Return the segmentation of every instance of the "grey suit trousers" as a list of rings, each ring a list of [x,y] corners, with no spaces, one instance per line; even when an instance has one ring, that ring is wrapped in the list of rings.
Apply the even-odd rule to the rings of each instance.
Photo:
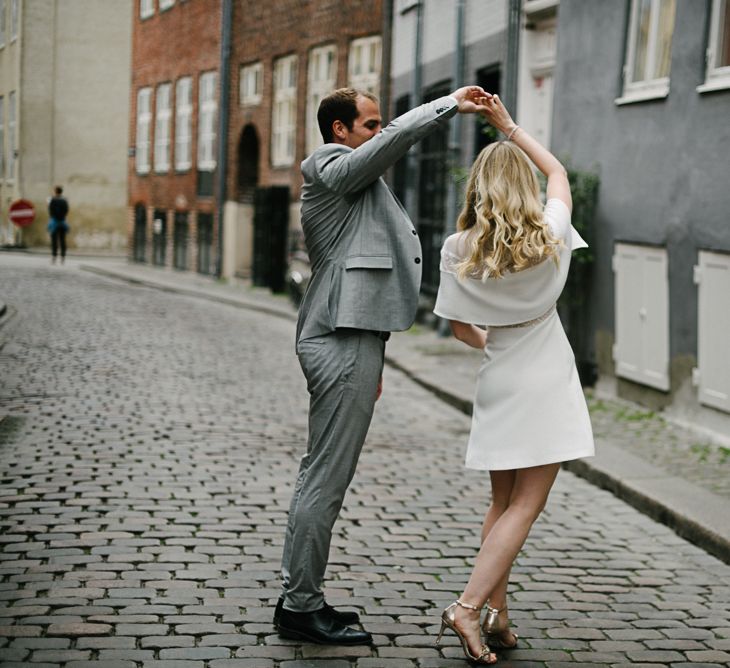
[[[333,526],[341,508],[345,494],[354,474],[359,457],[373,414],[378,382],[382,374],[385,342],[374,333],[361,330],[340,329],[331,333],[302,340],[298,345],[298,357],[307,382],[310,396],[308,449],[302,459],[290,508],[282,561],[282,577],[285,596],[284,607],[289,610],[303,612],[319,610],[325,604],[321,588],[328,560]]]

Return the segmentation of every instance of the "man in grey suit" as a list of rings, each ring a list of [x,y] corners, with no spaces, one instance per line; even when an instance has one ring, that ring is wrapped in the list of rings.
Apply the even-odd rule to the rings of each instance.
[[[274,623],[282,637],[331,644],[368,644],[373,639],[369,633],[347,626],[359,621],[356,613],[339,611],[326,604],[321,588],[329,553],[332,530],[357,463],[382,386],[384,347],[390,332],[408,329],[415,318],[421,278],[421,248],[417,233],[406,212],[381,177],[410,147],[456,114],[480,111],[476,100],[487,95],[480,87],[470,86],[409,111],[381,130],[381,117],[376,97],[353,89],[339,89],[321,101],[317,119],[325,143],[302,162],[302,225],[313,273],[299,312],[296,337],[297,353],[310,393],[308,450],[301,463],[290,508],[282,562],[283,591],[274,613]]]

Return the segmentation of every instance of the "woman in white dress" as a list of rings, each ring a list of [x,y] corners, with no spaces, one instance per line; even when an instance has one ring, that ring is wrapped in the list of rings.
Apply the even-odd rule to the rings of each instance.
[[[441,256],[441,281],[434,313],[449,320],[455,337],[472,347],[485,350],[478,377],[465,467],[489,471],[493,495],[482,526],[481,547],[469,580],[460,598],[443,611],[440,638],[446,627],[458,634],[467,658],[482,665],[497,661],[484,640],[496,647],[513,648],[519,639],[510,629],[506,601],[510,570],[534,523],[544,507],[562,461],[594,455],[594,445],[589,417],[571,349],[554,306],[566,281],[572,251],[587,246],[570,223],[572,200],[566,172],[558,160],[514,122],[497,95],[484,101],[488,121],[509,139],[488,145],[477,157],[468,180],[466,201],[458,221],[458,232],[445,240]],[[547,199],[544,209],[540,202],[538,181],[527,157],[547,178]],[[488,612],[480,628],[480,612],[485,605]]]

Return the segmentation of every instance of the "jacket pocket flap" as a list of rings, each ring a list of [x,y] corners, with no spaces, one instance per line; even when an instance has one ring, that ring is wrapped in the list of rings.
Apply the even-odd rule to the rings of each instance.
[[[362,268],[365,269],[392,269],[393,263],[391,256],[376,255],[378,256],[353,256],[346,259],[345,264],[346,269]]]

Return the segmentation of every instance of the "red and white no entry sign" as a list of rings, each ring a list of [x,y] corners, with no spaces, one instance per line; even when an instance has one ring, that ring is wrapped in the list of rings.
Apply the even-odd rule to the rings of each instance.
[[[35,210],[33,205],[30,201],[23,199],[19,199],[12,203],[9,209],[9,218],[14,224],[20,227],[25,227],[30,225],[33,221],[35,217]]]

